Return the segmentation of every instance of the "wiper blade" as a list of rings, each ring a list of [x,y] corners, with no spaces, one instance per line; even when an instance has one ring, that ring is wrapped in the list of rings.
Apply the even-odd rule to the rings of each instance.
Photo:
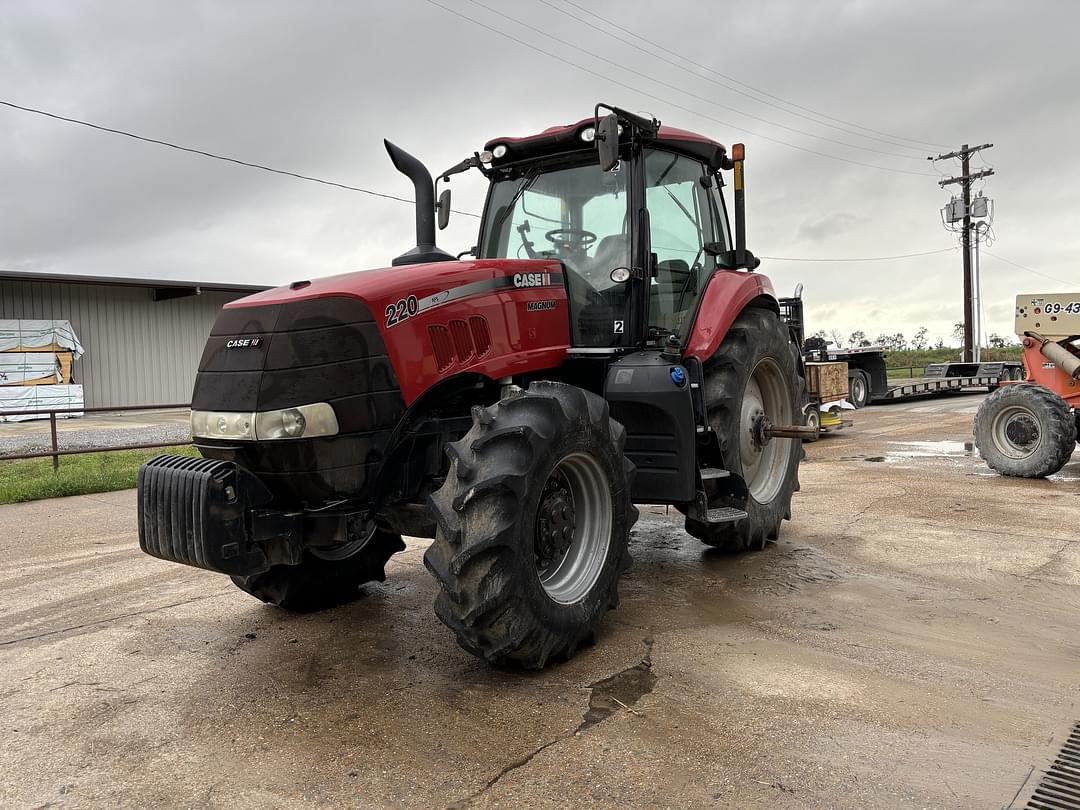
[[[531,173],[524,178],[521,184],[512,197],[496,217],[494,224],[494,229],[498,229],[512,212],[516,204],[527,190],[529,189],[538,178],[540,174],[539,169],[534,169]]]

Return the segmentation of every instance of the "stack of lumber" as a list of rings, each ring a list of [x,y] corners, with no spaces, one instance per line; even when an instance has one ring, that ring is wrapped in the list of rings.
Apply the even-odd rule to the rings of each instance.
[[[811,401],[820,404],[845,399],[848,395],[848,367],[847,362],[806,362],[807,384]]]
[[[69,322],[65,320],[0,320],[0,421],[4,421],[4,411],[55,408],[77,408],[83,405],[82,386],[73,384],[73,364],[83,353],[83,349]]]

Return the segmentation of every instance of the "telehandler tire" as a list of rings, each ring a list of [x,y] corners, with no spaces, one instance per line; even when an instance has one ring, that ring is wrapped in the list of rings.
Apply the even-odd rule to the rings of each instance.
[[[1024,382],[1005,386],[986,397],[977,412],[974,425],[975,442],[980,454],[990,467],[1002,475],[1027,478],[1040,478],[1056,473],[1068,462],[1075,447],[1078,428],[1076,418],[1066,403],[1055,393],[1040,385]]]
[[[262,573],[246,577],[230,577],[237,587],[264,602],[294,612],[305,613],[342,605],[361,597],[360,586],[366,582],[386,580],[385,564],[393,554],[405,549],[405,545],[400,535],[378,529],[355,555],[341,559],[327,559],[306,551],[300,565],[276,565]]]
[[[707,544],[728,551],[764,548],[766,541],[777,539],[783,519],[789,519],[792,494],[799,490],[798,465],[806,453],[798,439],[773,439],[763,446],[756,444],[751,431],[753,421],[763,413],[773,424],[790,425],[801,420],[801,404],[807,401],[806,383],[797,347],[775,312],[761,308],[747,308],[736,318],[716,353],[704,364],[705,398],[709,420],[718,439],[724,467],[744,479],[750,492],[745,504],[735,504],[719,499],[708,507],[742,506],[748,517],[731,523],[709,524],[687,517],[685,531]]]
[[[445,483],[429,500],[437,525],[436,537],[423,560],[442,588],[434,604],[437,617],[453,631],[460,647],[494,664],[540,669],[551,659],[568,659],[582,643],[590,642],[603,616],[618,604],[617,579],[629,566],[628,537],[638,514],[630,496],[634,467],[624,456],[625,430],[610,417],[606,400],[573,386],[552,382],[535,382],[487,408],[473,408],[473,426],[461,440],[447,445],[450,467]]]

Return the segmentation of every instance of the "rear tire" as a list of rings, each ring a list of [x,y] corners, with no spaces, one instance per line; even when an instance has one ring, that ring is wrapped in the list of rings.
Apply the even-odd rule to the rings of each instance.
[[[246,577],[230,577],[237,587],[264,602],[294,612],[306,613],[337,606],[353,601],[361,596],[360,586],[366,582],[386,580],[385,564],[393,554],[405,549],[405,545],[400,535],[377,529],[364,546],[353,556],[338,560],[323,559],[306,550],[300,565],[276,565],[262,573]]]
[[[791,495],[799,489],[798,464],[805,455],[801,440],[773,439],[760,450],[748,444],[749,430],[747,407],[758,397],[765,401],[763,411],[773,424],[789,425],[798,420],[807,395],[799,351],[776,314],[768,309],[748,308],[738,315],[716,353],[704,364],[705,396],[710,423],[717,437],[725,468],[744,478],[750,493],[744,503],[718,497],[708,507],[737,506],[747,512],[748,517],[731,523],[709,524],[688,517],[685,522],[686,531],[706,544],[728,551],[763,548],[767,540],[778,539],[781,521],[791,518]],[[763,396],[765,389],[773,389],[771,395]]]
[[[630,495],[634,467],[624,456],[625,430],[609,416],[608,402],[593,394],[563,383],[534,382],[527,392],[521,391],[488,408],[473,408],[473,428],[459,441],[446,446],[451,463],[445,484],[429,499],[437,524],[436,538],[425,554],[424,563],[442,587],[434,605],[437,617],[453,631],[460,647],[494,664],[540,669],[552,658],[569,658],[580,644],[591,641],[603,616],[618,604],[617,579],[629,566],[628,537],[637,514]]]
[[[860,409],[864,407],[869,403],[870,397],[870,383],[868,375],[864,372],[860,370],[855,370],[849,380],[849,401],[856,409]]]
[[[975,441],[981,455],[990,467],[1003,475],[1028,478],[1040,478],[1056,473],[1069,461],[1077,439],[1077,420],[1064,401],[1055,393],[1039,385],[1024,382],[1005,386],[988,396],[977,412],[974,429]]]

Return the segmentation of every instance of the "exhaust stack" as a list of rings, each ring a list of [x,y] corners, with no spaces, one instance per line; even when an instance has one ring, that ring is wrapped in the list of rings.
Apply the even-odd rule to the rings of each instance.
[[[413,182],[415,194],[416,246],[391,261],[393,266],[454,260],[454,257],[438,248],[435,243],[435,205],[433,180],[428,170],[418,159],[388,141],[383,141],[394,167],[409,178]]]

